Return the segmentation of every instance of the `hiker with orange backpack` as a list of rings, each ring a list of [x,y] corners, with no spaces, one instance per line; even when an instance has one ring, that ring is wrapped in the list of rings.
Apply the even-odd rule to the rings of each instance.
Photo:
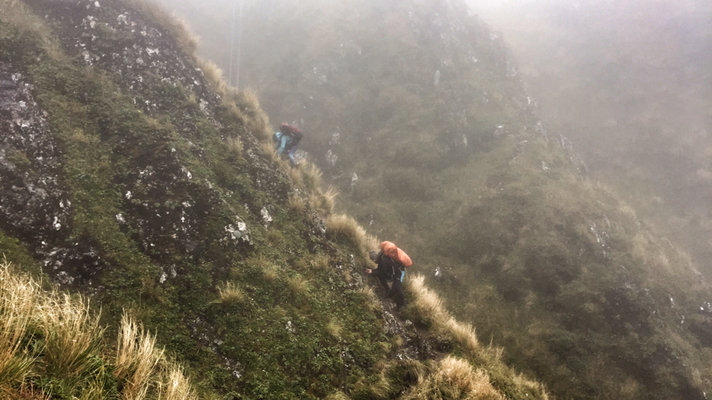
[[[279,131],[274,133],[273,140],[277,147],[277,153],[279,157],[283,154],[288,154],[291,167],[295,165],[294,155],[297,149],[297,147],[303,136],[302,131],[296,126],[281,122]]]
[[[396,310],[399,310],[405,307],[405,300],[402,288],[402,282],[405,275],[405,269],[412,266],[412,261],[408,255],[394,244],[388,241],[385,241],[380,244],[380,252],[370,251],[369,256],[379,267],[375,269],[366,269],[367,273],[372,275],[379,280],[386,290],[386,297],[389,298],[395,296]],[[392,287],[388,288],[387,279],[393,279]]]

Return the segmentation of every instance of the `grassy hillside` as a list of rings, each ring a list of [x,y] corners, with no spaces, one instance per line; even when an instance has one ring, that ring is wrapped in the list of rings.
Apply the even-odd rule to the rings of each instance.
[[[710,387],[712,375],[709,365],[710,289],[687,254],[658,234],[613,190],[589,179],[587,167],[568,138],[551,129],[537,116],[536,103],[519,82],[517,66],[501,38],[457,1],[370,2],[359,1],[299,3],[286,0],[268,3],[248,3],[243,12],[241,81],[258,90],[264,108],[281,120],[297,121],[308,133],[303,145],[343,194],[341,206],[377,235],[394,239],[416,260],[416,268],[444,299],[448,310],[476,326],[480,338],[505,347],[504,358],[545,382],[557,398],[611,399],[702,399]],[[211,48],[229,49],[229,43],[211,35],[218,22],[229,26],[231,16],[214,14],[211,27],[202,27]]]
[[[441,300],[416,277],[409,282],[411,307],[403,318],[392,315],[392,303],[380,301],[363,275],[366,251],[378,243],[349,216],[332,214],[335,192],[322,190],[320,170],[308,164],[294,170],[274,155],[268,120],[251,91],[235,92],[222,82],[218,68],[191,55],[196,44],[180,24],[144,2],[111,0],[97,1],[1,0],[0,12],[0,249],[14,267],[3,264],[1,294],[0,321],[0,390],[10,398],[95,399],[191,398],[230,399],[303,398],[404,398],[547,399],[543,387],[506,367],[497,348],[479,344],[471,326],[457,321],[442,307]],[[14,294],[18,287],[30,288],[21,303]],[[68,339],[56,345],[54,336]]]

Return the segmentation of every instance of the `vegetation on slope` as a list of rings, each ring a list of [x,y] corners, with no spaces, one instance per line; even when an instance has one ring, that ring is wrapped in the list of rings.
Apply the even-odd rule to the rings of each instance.
[[[309,138],[303,144],[343,195],[342,207],[372,231],[397,241],[417,260],[417,267],[445,300],[449,311],[477,327],[479,336],[505,348],[504,359],[538,377],[559,397],[594,399],[704,398],[712,383],[709,365],[710,289],[685,253],[657,234],[617,194],[588,179],[588,170],[569,139],[551,130],[537,116],[536,103],[518,81],[518,71],[500,36],[468,12],[461,2],[439,0],[403,2],[382,1],[298,2],[288,0],[245,6],[242,30],[242,78],[259,91],[264,108],[281,120],[298,120]],[[229,40],[211,40],[210,47],[229,48]]]
[[[292,170],[273,153],[268,120],[251,92],[235,92],[225,86],[218,69],[189,55],[191,37],[154,8],[139,2],[98,1],[0,1],[0,75],[2,136],[0,140],[0,248],[10,260],[40,276],[37,266],[63,289],[85,293],[103,312],[92,312],[84,299],[54,290],[45,293],[28,278],[4,270],[9,293],[24,284],[33,300],[11,301],[24,309],[1,308],[19,322],[3,325],[9,339],[3,349],[9,364],[0,365],[3,389],[12,395],[34,398],[191,398],[188,382],[157,346],[183,366],[200,398],[405,398],[547,399],[543,386],[515,374],[498,359],[499,350],[479,345],[471,328],[459,324],[438,307],[425,314],[417,307],[408,313],[430,329],[421,330],[392,316],[361,277],[366,251],[376,243],[351,217],[332,215],[335,191],[322,191],[320,170],[308,165]],[[420,286],[427,299],[437,304],[437,297]],[[49,341],[63,339],[56,347]]]

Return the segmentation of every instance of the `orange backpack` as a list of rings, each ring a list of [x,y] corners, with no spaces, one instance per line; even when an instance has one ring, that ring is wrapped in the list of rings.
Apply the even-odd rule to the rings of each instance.
[[[388,241],[385,241],[380,244],[380,248],[383,253],[390,258],[405,267],[408,268],[412,266],[412,260],[404,251],[399,248],[393,243]]]

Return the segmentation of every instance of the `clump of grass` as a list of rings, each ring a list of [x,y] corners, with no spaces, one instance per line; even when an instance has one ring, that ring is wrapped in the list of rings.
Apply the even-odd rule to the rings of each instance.
[[[280,230],[273,228],[268,231],[267,235],[267,239],[270,245],[278,245],[282,243],[284,239],[284,236]]]
[[[103,331],[99,324],[99,317],[91,315],[88,302],[80,297],[73,299],[67,294],[50,293],[38,309],[40,321],[45,337],[45,346],[43,354],[43,359],[45,372],[52,376],[65,378],[80,376],[92,362],[92,355],[96,354],[100,348]]]
[[[298,164],[295,168],[291,168],[289,172],[290,176],[291,179],[295,186],[299,187],[303,185],[303,179],[302,175],[301,168]]]
[[[288,204],[289,208],[294,211],[297,212],[303,212],[306,206],[306,200],[301,197],[297,194],[293,194],[289,196]]]
[[[276,163],[280,161],[280,159],[275,150],[274,145],[271,141],[265,141],[260,143],[258,147],[259,152],[263,154],[267,158],[270,163]]]
[[[315,192],[321,187],[322,183],[322,173],[320,169],[314,164],[310,162],[305,162],[303,167],[299,167],[302,172],[302,176],[305,187],[310,191]]]
[[[257,93],[252,89],[248,88],[239,92],[234,99],[235,102],[240,109],[244,110],[249,117],[246,123],[247,129],[255,135],[259,140],[266,141],[270,141],[272,133],[269,129],[269,119],[266,113],[261,108],[259,103]]]
[[[339,194],[333,187],[329,187],[328,191],[323,193],[320,189],[316,191],[312,192],[309,199],[310,207],[314,210],[321,213],[326,216],[331,215],[335,206],[335,197]]]
[[[316,270],[323,271],[328,270],[329,266],[329,256],[325,255],[316,255],[310,262],[311,266]]]
[[[287,284],[288,288],[292,291],[292,293],[296,295],[305,293],[307,289],[307,282],[300,276],[294,276],[288,279]]]
[[[402,398],[410,400],[423,400],[436,398],[441,399],[463,399],[502,400],[506,398],[492,386],[488,375],[482,369],[474,370],[467,361],[451,356],[447,356],[438,363],[425,378],[419,380],[418,384],[407,392]]]
[[[333,320],[330,320],[326,327],[327,332],[333,337],[338,340],[340,340],[343,327],[336,319],[331,319]]]
[[[185,376],[181,368],[176,365],[169,365],[164,372],[163,381],[159,388],[158,400],[197,400],[198,397],[193,390],[189,381]]]
[[[363,295],[365,304],[371,311],[375,311],[380,309],[380,302],[378,297],[370,286],[364,286],[358,291]]]
[[[327,235],[333,239],[345,238],[352,242],[356,247],[364,251],[367,251],[366,232],[353,218],[342,214],[340,215],[330,215],[327,219],[326,223],[327,229]]]
[[[221,303],[238,303],[244,300],[244,294],[242,290],[236,285],[231,282],[226,282],[222,287],[218,287],[218,290]]]
[[[338,391],[329,395],[324,399],[327,400],[349,400],[349,397],[342,392],[343,391]]]
[[[122,398],[140,400],[145,398],[151,384],[158,365],[163,360],[163,350],[156,349],[156,339],[144,330],[143,326],[137,323],[125,313],[122,318],[117,343],[117,350],[114,374],[123,387]]]
[[[242,157],[243,148],[244,148],[243,144],[239,137],[231,137],[227,139],[227,145],[229,150],[231,154],[235,156],[236,158],[241,159]]]
[[[449,315],[440,298],[436,293],[425,286],[423,275],[416,275],[406,281],[406,286],[408,290],[413,296],[410,307],[418,316],[421,321],[435,331],[449,336],[455,341],[461,344],[469,353],[474,355],[480,348],[476,335],[474,327],[470,325],[461,323]]]
[[[32,358],[18,353],[22,346],[22,340],[25,335],[33,313],[33,306],[38,296],[39,288],[37,284],[32,281],[19,278],[10,272],[10,266],[6,261],[0,267],[0,390],[9,393],[13,387],[19,386],[25,379],[29,373],[33,362]]]
[[[266,282],[273,282],[276,280],[277,276],[277,268],[274,266],[268,266],[263,268],[263,276]]]
[[[227,86],[223,77],[223,72],[213,61],[200,59],[198,61],[198,65],[206,79],[209,81],[213,88],[221,97],[226,95]]]

